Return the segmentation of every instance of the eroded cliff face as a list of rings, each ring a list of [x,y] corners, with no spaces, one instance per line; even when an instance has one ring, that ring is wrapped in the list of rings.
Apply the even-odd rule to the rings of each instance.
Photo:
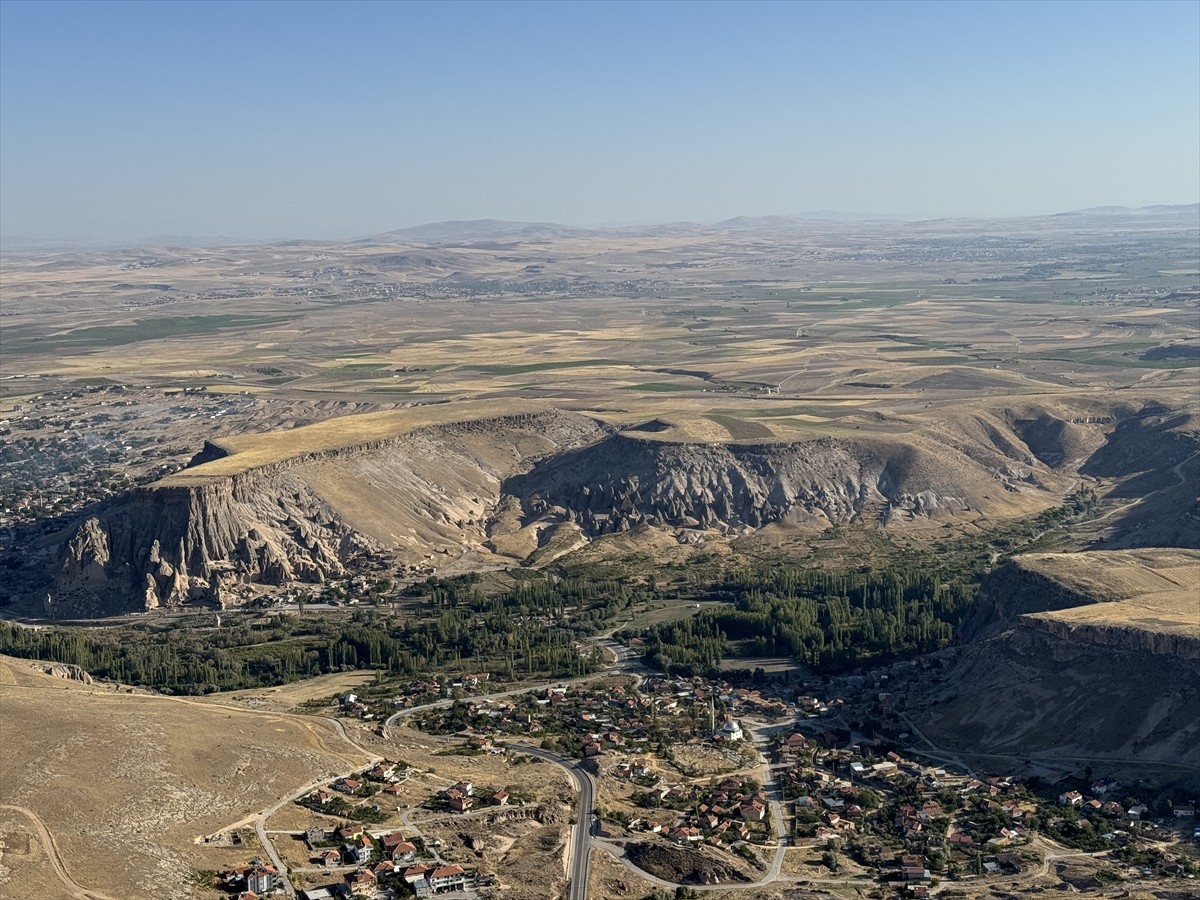
[[[1091,641],[1084,635],[1051,633],[1025,619],[1010,631],[965,647],[955,665],[911,716],[923,733],[946,750],[1014,757],[1014,762],[1034,756],[1077,757],[1200,765],[1200,664],[1195,657],[1186,658],[1164,652],[1168,647],[1124,647]]]
[[[131,493],[96,510],[74,528],[61,547],[50,614],[88,615],[201,601],[222,605],[250,586],[316,583],[341,576],[369,556],[416,576],[524,562],[540,565],[599,536],[655,528],[688,545],[712,534],[735,535],[776,523],[814,529],[849,523],[891,527],[1032,515],[1061,501],[1081,463],[1110,478],[1114,466],[1137,461],[1139,441],[1156,445],[1134,477],[1155,479],[1152,497],[1168,497],[1158,484],[1180,485],[1198,460],[1195,418],[1130,403],[1117,407],[1087,404],[1053,412],[1038,408],[948,411],[921,423],[896,422],[890,430],[792,439],[702,441],[660,419],[619,430],[583,414],[547,409],[420,426],[403,434],[288,456],[284,431],[257,467],[239,469],[219,446],[206,445],[187,474]],[[1000,591],[1001,620],[1058,606],[1022,606],[1027,592]],[[981,635],[984,624],[971,621],[966,632]],[[1056,588],[1041,584],[1036,590],[1048,597]],[[1077,599],[1064,595],[1054,602],[1069,606]]]
[[[339,577],[370,556],[399,549],[407,538],[421,550],[457,545],[473,530],[482,542],[487,519],[498,503],[500,482],[541,455],[595,439],[606,432],[595,420],[569,413],[551,411],[417,429],[400,437],[306,455],[221,478],[147,486],[128,493],[82,521],[66,539],[58,559],[55,589],[45,603],[48,615],[99,615],[200,602],[221,606],[235,600],[241,586],[315,584]],[[197,466],[222,456],[220,448],[209,446],[192,461]]]
[[[757,528],[792,517],[833,525],[863,519],[884,522],[917,516],[952,515],[971,511],[978,482],[990,477],[981,469],[972,478],[954,479],[922,448],[897,442],[852,442],[823,438],[802,442],[754,444],[700,444],[665,442],[618,433],[591,447],[558,455],[503,484],[504,493],[518,497],[528,522],[540,519],[573,522],[590,535],[626,531],[642,524],[730,532]]]
[[[1091,646],[1128,651],[1139,654],[1173,657],[1200,662],[1200,636],[1176,633],[1114,622],[1075,622],[1051,616],[1029,615],[1022,616],[1019,622],[1021,633],[1038,632],[1058,639],[1059,643],[1052,646]],[[1197,615],[1200,616],[1200,598],[1197,598]]]
[[[1025,614],[1067,609],[1097,601],[1045,575],[1031,570],[1012,560],[1007,560],[990,573],[981,586],[980,591],[960,629],[960,637],[964,640],[975,640],[994,636],[1012,627]]]
[[[222,606],[230,589],[238,584],[284,585],[295,581],[313,583],[344,574],[347,563],[377,548],[370,540],[349,528],[337,513],[302,480],[286,470],[253,472],[195,486],[149,487],[136,489],[105,511],[86,519],[68,540],[62,553],[49,612],[86,613],[89,606],[124,609],[150,609],[201,600]]]
[[[962,633],[964,643],[951,670],[916,700],[913,721],[940,747],[963,752],[1027,758],[1031,756],[1101,758],[1200,765],[1200,552],[1164,548],[1063,554],[1033,554],[1008,561],[985,580]]]

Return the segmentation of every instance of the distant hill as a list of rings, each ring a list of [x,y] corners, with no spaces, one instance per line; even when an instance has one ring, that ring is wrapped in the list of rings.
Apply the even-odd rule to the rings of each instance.
[[[488,219],[462,221],[458,220],[426,224],[391,231],[369,238],[369,242],[387,242],[399,239],[422,242],[437,243],[488,241],[512,241],[549,240],[598,234],[595,230],[543,222],[522,222]]]
[[[1092,207],[1079,210],[1054,214],[1060,217],[1114,217],[1137,216],[1187,216],[1200,218],[1200,202],[1191,204],[1160,204],[1141,207],[1132,207],[1113,205]]]
[[[363,245],[403,242],[445,245],[540,241],[607,235],[638,236],[663,236],[721,232],[769,232],[810,231],[819,223],[894,222],[923,220],[923,217],[910,215],[859,213],[823,209],[788,215],[739,216],[709,224],[686,222],[616,227],[590,228],[547,222],[525,222],[491,219],[445,221],[392,230],[352,242]],[[1200,219],[1200,204],[1184,205],[1156,205],[1137,208],[1118,206],[1101,206],[1040,216],[981,219],[977,221],[1041,221],[1085,218],[1160,217]]]

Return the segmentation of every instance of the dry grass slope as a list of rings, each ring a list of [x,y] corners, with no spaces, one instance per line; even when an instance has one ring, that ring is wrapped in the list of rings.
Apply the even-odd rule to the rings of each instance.
[[[279,713],[263,713],[222,702],[172,698],[76,683],[35,672],[28,661],[0,657],[2,714],[0,725],[0,793],[8,802],[35,810],[52,834],[68,871],[82,884],[124,900],[192,897],[193,872],[215,862],[194,840],[260,810],[292,790],[324,774],[342,771],[365,760],[324,721]]]

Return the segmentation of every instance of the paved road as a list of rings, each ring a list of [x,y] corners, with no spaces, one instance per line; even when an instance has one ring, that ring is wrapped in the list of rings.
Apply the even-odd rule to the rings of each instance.
[[[570,885],[568,900],[587,900],[589,856],[595,800],[595,785],[591,775],[580,767],[577,761],[534,747],[518,744],[508,744],[512,749],[553,762],[565,768],[579,789],[580,798],[568,851],[567,873]],[[473,695],[470,699],[475,702],[514,696],[556,685],[577,684],[616,674],[630,674],[641,684],[643,665],[629,649],[607,637],[602,637],[594,642],[613,658],[613,663],[599,673],[568,679],[554,680],[535,685],[482,695]],[[384,724],[390,727],[396,725],[404,718],[426,710],[448,708],[454,704],[452,698],[399,711],[388,717]]]
[[[778,880],[782,867],[786,848],[790,842],[790,834],[783,813],[783,796],[782,789],[776,778],[776,769],[770,765],[767,749],[772,733],[791,727],[791,723],[785,723],[782,727],[778,725],[751,729],[752,738],[758,751],[765,776],[762,783],[766,794],[778,843],[775,855],[766,875],[761,879],[760,884],[766,884]]]
[[[587,900],[587,890],[590,846],[594,829],[595,785],[592,775],[582,768],[578,761],[532,746],[515,743],[507,743],[509,749],[543,759],[565,768],[578,788],[580,795],[576,818],[568,848],[567,873],[570,885],[568,900]]]
[[[278,870],[281,884],[288,897],[296,897],[296,891],[288,876],[288,869],[277,852],[265,827],[267,819],[285,805],[303,796],[321,786],[342,777],[349,777],[365,768],[382,761],[382,757],[373,757],[370,762],[330,778],[324,778],[310,783],[283,798],[257,816],[254,823],[257,836],[271,862]]]

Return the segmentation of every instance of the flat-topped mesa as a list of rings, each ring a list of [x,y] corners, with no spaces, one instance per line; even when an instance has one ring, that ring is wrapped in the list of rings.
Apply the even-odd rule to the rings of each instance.
[[[1014,627],[1028,628],[1067,639],[1200,660],[1200,551],[1171,548],[1028,554],[1010,559],[987,578],[961,632],[966,639],[990,638]]]
[[[1006,754],[1021,758],[1037,755],[1154,762],[1200,766],[1200,734],[1195,717],[1200,699],[1200,551],[1180,549],[1031,554],[1015,558],[983,582],[972,620],[972,639],[959,651],[954,667],[934,684],[913,713],[914,722],[931,740],[952,751]]]
[[[224,606],[241,586],[323,582],[346,574],[349,566],[384,549],[391,539],[361,520],[382,491],[411,514],[434,525],[456,520],[465,504],[482,523],[498,499],[499,480],[527,465],[530,457],[597,438],[604,430],[593,419],[532,404],[508,404],[499,416],[495,407],[462,404],[453,414],[445,410],[358,415],[274,434],[246,436],[206,445],[188,467],[156,483],[129,492],[82,521],[63,544],[56,573],[56,587],[46,607],[50,615],[80,615],[181,605],[194,600]]]
[[[962,459],[956,476],[939,456],[917,441],[830,438],[704,443],[662,439],[663,428],[627,430],[592,445],[548,458],[506,482],[502,489],[520,499],[527,521],[571,521],[590,535],[624,531],[642,524],[727,531],[754,529],[787,519],[826,525],[861,520],[887,524],[906,519],[972,514],[982,493],[1001,494],[991,473]]]
[[[185,468],[157,482],[156,486],[188,485],[251,471],[273,471],[272,467],[336,455],[347,451],[357,453],[385,448],[407,435],[436,426],[467,425],[472,422],[523,421],[534,424],[538,417],[557,412],[546,404],[529,401],[505,401],[501,403],[471,402],[437,403],[407,408],[337,417],[286,431],[241,435],[208,442]]]

